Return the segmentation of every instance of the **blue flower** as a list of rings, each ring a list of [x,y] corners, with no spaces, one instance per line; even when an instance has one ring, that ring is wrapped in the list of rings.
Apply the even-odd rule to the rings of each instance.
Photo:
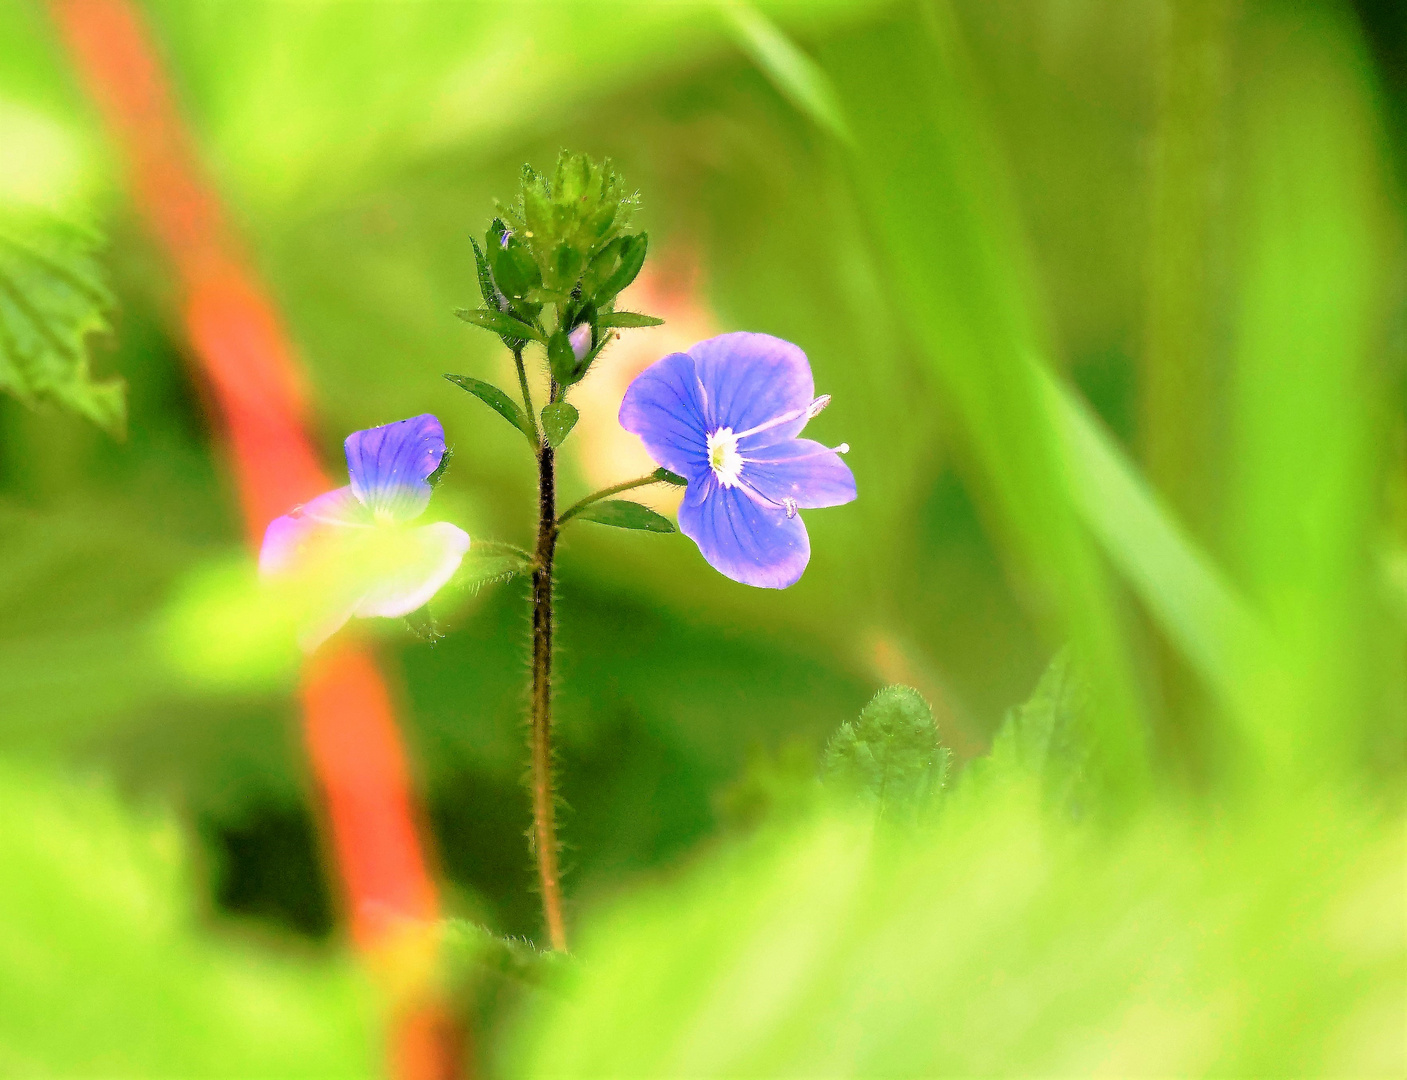
[[[730,333],[699,342],[686,352],[670,354],[643,371],[628,388],[619,414],[622,427],[640,436],[655,462],[687,479],[687,490],[679,511],[679,529],[696,542],[708,564],[734,580],[758,587],[785,588],[799,580],[811,556],[808,534],[797,510],[841,505],[857,498],[853,474],[840,458],[848,446],[831,447],[797,437],[808,421],[829,403],[829,396],[815,397],[811,369],[803,350],[788,342],[760,333]]]
[[[427,414],[351,434],[344,443],[351,484],[319,496],[269,523],[258,560],[261,577],[299,583],[307,611],[299,642],[310,651],[354,616],[402,617],[423,606],[454,575],[471,543],[467,533],[446,521],[406,529],[428,506],[432,486],[427,481],[445,457],[445,438],[437,417]]]

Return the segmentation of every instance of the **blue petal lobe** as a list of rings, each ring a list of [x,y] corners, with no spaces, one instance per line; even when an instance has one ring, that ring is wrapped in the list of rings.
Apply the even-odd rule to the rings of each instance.
[[[640,436],[655,463],[689,478],[707,465],[707,432],[700,386],[693,359],[687,353],[673,353],[654,363],[633,380],[626,392],[618,415],[622,427]]]
[[[853,501],[857,497],[855,477],[838,452],[810,439],[787,439],[772,445],[744,452],[740,479],[768,500],[779,504],[791,498],[798,508],[808,509],[836,506]]]
[[[424,512],[432,490],[426,480],[440,464],[446,448],[443,430],[437,418],[429,413],[409,419],[354,433],[346,438],[345,447],[352,490],[378,517],[395,522],[409,521]]]
[[[266,530],[259,557],[259,569],[262,574],[276,574],[293,568],[326,526],[363,527],[372,524],[371,513],[347,486],[322,494],[271,522]]]
[[[470,545],[470,537],[466,532],[447,522],[439,522],[409,530],[398,554],[403,556],[394,567],[388,568],[367,584],[366,590],[356,607],[355,614],[359,616],[401,617],[424,606],[455,573]]]
[[[717,336],[692,346],[689,351],[705,396],[704,415],[709,432],[725,426],[738,435],[792,413],[798,415],[769,429],[771,441],[799,434],[807,421],[804,411],[814,398],[814,382],[807,356],[798,346],[765,333],[736,332]]]
[[[757,587],[780,589],[791,586],[801,577],[810,557],[809,538],[800,516],[788,517],[783,509],[763,503],[740,487],[722,487],[710,473],[701,480],[692,479],[678,515],[680,531],[695,541],[708,564],[734,581]]]

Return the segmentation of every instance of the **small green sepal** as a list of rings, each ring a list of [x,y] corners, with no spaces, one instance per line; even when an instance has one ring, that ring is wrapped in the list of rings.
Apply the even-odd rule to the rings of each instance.
[[[564,441],[579,419],[579,411],[572,405],[563,401],[546,404],[541,411],[543,431],[550,446],[555,449]]]
[[[446,446],[438,465],[426,478],[426,483],[433,488],[438,486],[449,465],[454,452],[451,447]]]
[[[619,528],[659,533],[674,533],[676,528],[669,519],[640,504],[626,500],[606,500],[589,505],[574,516],[584,519]]]
[[[580,380],[585,373],[586,361],[579,361],[572,348],[566,332],[559,330],[552,335],[547,343],[548,359],[553,378],[562,385],[569,386]]]
[[[533,290],[543,286],[543,280],[537,264],[527,247],[515,237],[510,237],[506,246],[500,248],[490,254],[495,281],[505,295],[512,298],[525,298]]]
[[[656,469],[652,475],[659,481],[678,487],[686,487],[688,483],[686,478],[663,467]]]

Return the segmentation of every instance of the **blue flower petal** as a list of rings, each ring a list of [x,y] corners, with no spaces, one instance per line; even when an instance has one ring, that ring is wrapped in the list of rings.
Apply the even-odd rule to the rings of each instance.
[[[685,353],[673,353],[654,363],[633,380],[626,392],[618,415],[622,427],[640,436],[652,458],[660,465],[690,479],[707,466],[707,435],[700,386],[692,357]]]
[[[322,494],[271,522],[267,528],[259,556],[259,569],[262,574],[276,574],[293,568],[325,526],[365,527],[373,524],[372,514],[348,486]]]
[[[807,356],[797,345],[766,334],[738,332],[717,336],[692,346],[689,351],[705,395],[704,416],[709,431],[727,427],[740,436],[756,428],[768,428],[770,441],[797,435],[807,423],[806,410],[814,398],[814,382]],[[780,417],[789,417],[784,422],[767,427]]]
[[[757,587],[783,589],[799,580],[809,560],[811,545],[800,516],[789,517],[782,508],[766,504],[740,487],[721,487],[711,473],[699,482],[692,478],[678,516],[680,531],[695,541],[708,564],[734,581]]]
[[[447,522],[439,522],[409,530],[404,537],[404,561],[370,581],[354,612],[357,616],[401,617],[425,605],[455,573],[470,545],[470,537],[466,532]]]
[[[443,430],[438,418],[428,413],[409,419],[354,433],[346,438],[345,447],[352,490],[380,519],[398,522],[410,521],[425,510],[432,490],[426,480],[440,464],[446,448]]]
[[[838,452],[810,439],[787,439],[770,446],[744,452],[741,481],[774,503],[782,504],[789,498],[797,508],[808,509],[836,506],[853,501],[857,497],[855,477]]]

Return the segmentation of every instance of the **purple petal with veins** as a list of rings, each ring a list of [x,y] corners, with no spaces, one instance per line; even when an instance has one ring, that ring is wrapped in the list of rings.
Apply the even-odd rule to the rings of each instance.
[[[678,514],[680,531],[696,542],[709,565],[734,581],[757,587],[783,589],[799,580],[810,558],[809,537],[800,516],[789,516],[783,507],[764,502],[741,487],[724,488],[710,475],[697,490],[692,482]]]
[[[829,397],[816,398],[809,361],[797,346],[762,333],[733,333],[713,338],[660,360],[638,376],[628,389],[619,414],[623,427],[639,435],[656,463],[685,477],[689,485],[679,512],[679,529],[696,542],[708,563],[732,579],[758,587],[785,588],[799,579],[810,557],[809,538],[797,510],[839,505],[856,499],[854,475],[839,457],[848,447],[831,448],[796,435],[829,403]]]
[[[666,356],[642,372],[628,387],[619,412],[619,421],[624,428],[640,436],[653,459],[659,464],[687,478],[708,467],[706,423],[700,385],[692,356],[687,353],[675,353]]]
[[[789,498],[798,509],[813,509],[837,506],[853,501],[857,496],[854,475],[835,450],[813,440],[797,438],[742,453],[742,482],[770,501],[783,505]]]
[[[432,487],[425,481],[439,465],[444,455],[445,441],[442,426],[434,415],[425,414],[409,419],[354,433],[345,440],[345,449],[352,490],[380,521],[406,522],[420,515],[428,504]]]
[[[310,652],[353,616],[402,616],[424,605],[454,575],[471,543],[467,533],[446,521],[409,529],[400,527],[424,511],[432,491],[426,479],[438,467],[445,450],[443,430],[436,417],[428,414],[352,434],[345,442],[351,484],[323,494],[269,523],[260,553],[259,566],[261,576],[286,582],[306,609],[299,641]]]

